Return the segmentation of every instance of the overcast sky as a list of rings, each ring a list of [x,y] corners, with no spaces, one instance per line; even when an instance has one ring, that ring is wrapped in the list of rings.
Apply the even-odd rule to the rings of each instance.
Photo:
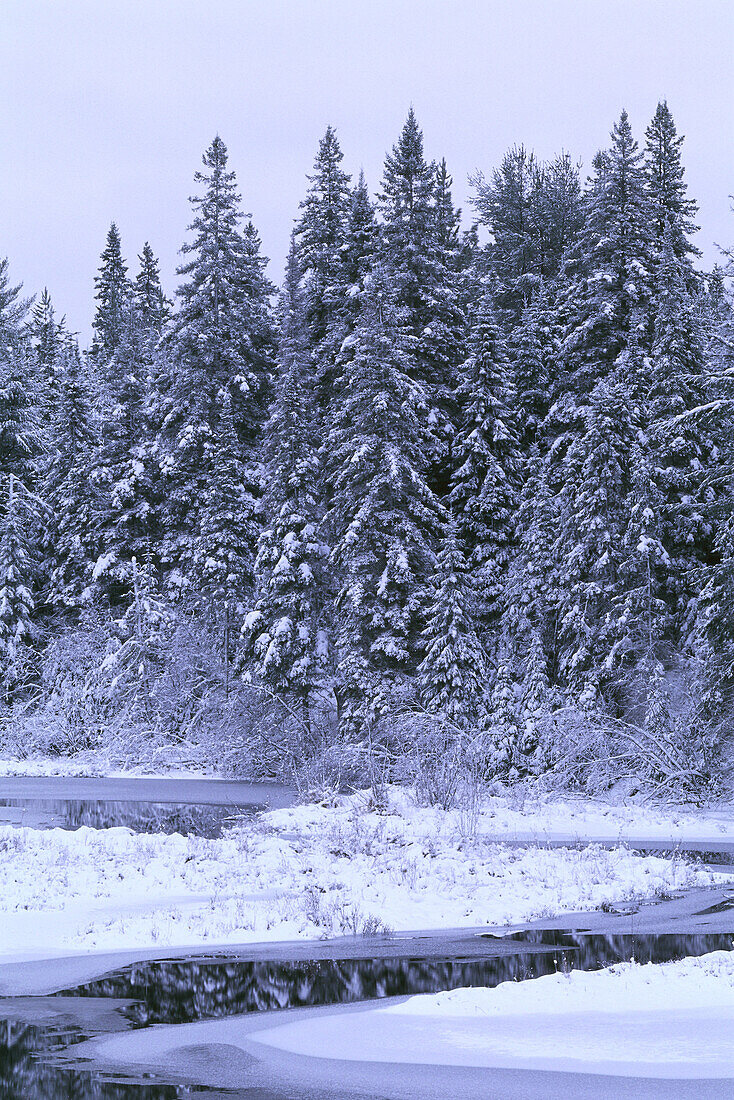
[[[378,184],[385,152],[396,140],[411,101],[417,111],[429,157],[446,156],[459,203],[467,207],[469,172],[492,169],[510,144],[523,142],[545,158],[564,148],[587,164],[625,105],[640,140],[659,99],[666,97],[685,141],[684,155],[690,189],[701,205],[699,244],[709,265],[717,258],[714,243],[734,243],[734,223],[727,196],[733,191],[734,5],[731,0],[3,0],[0,4],[0,255],[9,255],[12,273],[32,293],[48,285],[58,311],[87,339],[92,312],[93,279],[110,220],[117,220],[131,269],[146,238],[160,257],[166,286],[174,289],[177,255],[190,217],[187,202],[202,152],[218,131],[228,146],[247,211],[252,213],[278,282],[291,226],[319,140],[327,124],[336,125],[349,172],[364,167],[371,189]]]

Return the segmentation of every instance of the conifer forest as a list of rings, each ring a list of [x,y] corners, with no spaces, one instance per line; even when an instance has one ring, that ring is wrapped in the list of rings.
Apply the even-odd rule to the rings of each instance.
[[[734,327],[728,255],[707,271],[695,242],[697,205],[685,182],[685,146],[665,101],[639,136],[624,110],[590,166],[564,152],[544,163],[521,144],[473,178],[470,208],[461,213],[453,203],[450,165],[429,158],[412,108],[376,182],[346,173],[338,134],[328,126],[306,177],[280,287],[270,280],[260,238],[219,135],[203,153],[177,273],[162,273],[151,243],[127,242],[113,221],[89,284],[95,307],[92,344],[83,348],[48,292],[15,285],[12,255],[0,265],[0,752],[68,756],[97,748],[124,762],[161,759],[170,750],[233,774],[294,779],[306,791],[372,786],[406,777],[446,804],[462,775],[507,783],[537,775],[558,788],[596,792],[618,785],[697,802],[719,792],[731,768],[734,673],[734,389]]]

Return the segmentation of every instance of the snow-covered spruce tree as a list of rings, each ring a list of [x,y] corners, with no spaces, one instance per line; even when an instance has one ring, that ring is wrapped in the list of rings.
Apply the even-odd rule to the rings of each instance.
[[[556,384],[558,332],[555,324],[551,300],[544,283],[540,281],[532,298],[523,311],[518,324],[511,333],[508,342],[508,354],[511,362],[515,394],[515,414],[521,451],[526,456],[534,445],[542,443],[542,427],[549,411],[551,396]]]
[[[558,566],[559,672],[572,697],[578,699],[589,684],[603,685],[610,680],[619,636],[619,626],[614,611],[619,599],[627,501],[630,483],[630,455],[635,436],[627,388],[623,384],[612,379],[598,382],[583,413],[585,428],[567,453],[561,473],[560,522],[554,553]]]
[[[511,668],[507,653],[500,652],[496,669],[494,675],[487,724],[488,737],[485,750],[487,758],[485,767],[488,775],[510,774],[510,779],[517,774],[513,763],[520,738],[520,712],[515,686],[516,679],[515,670]]]
[[[665,588],[671,611],[678,616],[678,626],[698,586],[692,570],[697,566],[711,563],[715,525],[713,513],[715,502],[712,475],[717,458],[714,440],[705,423],[692,412],[706,403],[709,397],[708,371],[696,304],[685,286],[685,266],[675,254],[673,230],[670,226],[664,236],[655,279],[655,310],[652,351],[649,358],[647,395],[642,406],[655,486],[661,497],[661,534],[670,562]]]
[[[164,346],[168,372],[158,414],[162,424],[159,447],[164,476],[164,499],[160,518],[165,532],[161,552],[171,585],[188,586],[211,473],[217,464],[218,430],[227,393],[250,493],[257,497],[261,488],[257,445],[271,385],[274,338],[269,298],[272,289],[264,274],[256,230],[241,230],[242,213],[234,173],[227,168],[228,156],[224,142],[217,136],[203,157],[205,172],[196,172],[196,179],[203,187],[203,195],[192,200],[195,216],[191,226],[194,238],[182,248],[189,259],[178,271],[185,278],[178,290],[179,307]],[[255,545],[249,551],[254,559]]]
[[[640,443],[634,442],[630,457],[630,489],[626,504],[627,524],[622,540],[620,568],[620,591],[614,616],[619,634],[615,643],[614,664],[627,673],[656,667],[667,646],[670,635],[670,610],[666,598],[671,562],[663,540],[663,499],[655,483],[652,459]]]
[[[170,640],[171,616],[169,608],[158,587],[157,569],[149,562],[138,563],[134,558],[131,563],[131,595],[122,617],[113,624],[113,637],[110,650],[103,661],[101,670],[107,681],[107,693],[117,707],[124,707],[130,721],[141,720],[151,726],[155,724],[159,716],[159,707],[156,697],[156,684],[164,667]]]
[[[730,492],[725,504],[721,506],[721,515],[716,538],[717,559],[705,576],[700,598],[699,613],[700,628],[704,639],[705,677],[705,692],[703,702],[703,719],[718,739],[724,737],[731,743],[731,722],[734,711],[734,509]]]
[[[649,205],[656,251],[662,256],[665,238],[679,266],[687,290],[692,291],[697,278],[694,274],[692,260],[701,254],[689,238],[699,230],[695,220],[698,210],[696,202],[688,197],[681,157],[681,149],[684,138],[678,135],[673,118],[666,101],[658,104],[654,117],[647,129],[644,165]]]
[[[7,258],[2,258],[0,262],[0,347],[5,347],[9,342],[16,341],[19,337],[29,309],[32,303],[32,299],[20,298],[21,284],[14,286],[9,283],[9,266]]]
[[[0,471],[4,476],[13,473],[26,490],[34,486],[37,470],[37,457],[41,452],[43,443],[40,412],[41,402],[41,389],[38,382],[35,362],[29,345],[10,332],[0,346]]]
[[[397,143],[386,158],[379,204],[382,219],[379,261],[391,282],[406,335],[411,337],[404,347],[409,375],[418,385],[424,403],[420,414],[432,430],[425,443],[430,446],[429,484],[442,495],[446,492],[450,467],[448,458],[452,433],[452,395],[457,368],[464,355],[465,314],[462,308],[461,277],[458,267],[449,178],[444,167],[439,205],[439,174],[434,164],[425,160],[422,134],[412,107]]]
[[[516,524],[517,552],[512,559],[504,592],[500,648],[513,668],[521,705],[522,732],[517,752],[526,756],[536,750],[539,737],[539,727],[556,701],[552,685],[552,674],[556,667],[556,629],[559,598],[557,565],[554,554],[554,546],[559,520],[556,495],[552,493],[543,476],[543,464],[536,449],[532,451],[526,465],[526,477],[520,496]]]
[[[306,297],[303,289],[296,245],[291,246],[279,308],[280,332],[279,371],[271,413],[265,432],[267,451],[267,489],[263,500],[267,518],[260,536],[255,567],[257,600],[246,617],[242,635],[244,668],[265,683],[273,692],[297,702],[307,730],[311,723],[311,710],[316,694],[324,689],[329,655],[325,604],[327,597],[324,573],[329,550],[318,533],[321,519],[319,455],[315,427],[317,415],[314,405],[313,362],[310,355]]]
[[[344,249],[344,275],[345,297],[343,305],[346,313],[345,328],[345,335],[352,330],[359,311],[360,293],[364,285],[364,281],[372,266],[378,245],[378,230],[374,206],[370,197],[363,172],[360,172],[357,183],[351,193]]]
[[[435,569],[435,553],[445,514],[425,480],[430,430],[421,412],[426,398],[411,375],[412,359],[410,330],[406,333],[393,289],[392,271],[377,267],[362,295],[360,321],[339,355],[345,379],[344,398],[335,414],[329,437],[331,496],[329,527],[333,537],[332,560],[339,580],[336,604],[337,661],[337,693],[345,729],[359,728],[364,721],[381,713],[411,692],[411,680],[420,661],[420,644],[426,594]]]
[[[38,378],[38,367],[29,341],[20,329],[30,303],[19,298],[20,288],[8,285],[7,261],[0,261],[0,473],[2,477],[2,495],[0,499],[0,673],[6,702],[10,702],[14,691],[22,679],[22,659],[33,636],[32,614],[34,609],[35,555],[37,548],[40,503],[35,493],[40,457],[44,444],[41,422],[41,389]]]
[[[479,612],[485,627],[496,621],[514,540],[514,520],[521,473],[521,458],[514,426],[514,391],[504,341],[496,321],[491,292],[486,291],[471,318],[469,356],[461,368],[461,383],[456,393],[460,425],[452,445],[454,470],[450,488],[450,502],[456,518],[459,543],[463,548],[477,594]]]
[[[0,690],[6,703],[11,703],[15,693],[22,685],[24,660],[34,636],[33,617],[34,608],[33,585],[34,566],[31,555],[31,536],[29,518],[35,512],[29,505],[28,491],[12,471],[3,475],[3,508],[0,520]]]
[[[161,285],[159,264],[149,243],[145,242],[141,253],[138,258],[139,270],[133,285],[133,294],[135,310],[142,328],[149,331],[153,337],[159,337],[167,320],[170,318],[171,304],[165,296]]]
[[[734,376],[734,309],[730,287],[726,280],[717,277],[711,288],[716,301],[706,303],[704,318],[712,329],[707,342],[707,361],[711,375],[709,398],[703,410],[680,421],[691,419],[713,435],[720,449],[717,466],[711,470],[711,480],[716,491],[713,513],[715,524],[714,553],[711,560],[697,570],[695,578],[701,590],[697,605],[697,631],[700,641],[698,649],[703,662],[703,690],[695,732],[709,745],[709,751],[717,751],[722,757],[721,763],[730,768],[734,758],[734,739],[731,732],[734,713],[734,444],[731,431],[731,415],[734,404],[731,381]],[[721,274],[731,274],[734,264],[734,257],[728,252],[728,265]]]
[[[319,404],[322,409],[328,408],[335,357],[340,342],[341,318],[345,302],[345,243],[351,203],[350,178],[341,168],[343,156],[334,127],[329,126],[320,142],[312,174],[308,175],[309,187],[306,197],[301,204],[301,214],[294,231],[300,266],[303,276],[310,349],[318,365]]]
[[[208,476],[199,505],[200,519],[192,549],[195,598],[207,613],[210,620],[223,630],[226,661],[232,658],[243,611],[243,599],[253,586],[253,548],[257,539],[259,527],[253,496],[247,487],[240,446],[235,430],[229,393],[224,393],[215,441],[208,464]]]
[[[49,291],[46,287],[32,309],[29,328],[32,344],[39,367],[41,377],[46,385],[52,387],[55,376],[55,369],[65,341],[65,319],[57,320]]]
[[[152,351],[149,331],[144,325],[133,300],[129,298],[124,329],[105,369],[106,383],[96,401],[99,424],[99,439],[91,457],[91,475],[95,508],[94,535],[97,557],[94,573],[98,588],[114,604],[129,597],[132,583],[133,560],[147,561],[157,540],[156,494],[157,468],[152,456],[151,389]]]
[[[626,498],[630,484],[629,457],[637,426],[631,388],[648,344],[652,285],[649,211],[641,160],[625,111],[612,132],[612,146],[595,158],[595,174],[584,197],[585,223],[574,262],[570,266],[559,305],[565,328],[559,347],[560,372],[554,401],[543,429],[547,442],[543,476],[551,494],[556,494],[561,515],[555,551],[558,573],[559,652],[557,669],[561,684],[577,699],[597,682],[608,682],[612,669],[608,665],[618,637],[612,612],[620,595],[619,558],[622,537],[627,525]]]
[[[131,286],[127,274],[127,266],[122,257],[120,233],[116,225],[113,221],[108,232],[105,247],[101,255],[100,266],[95,281],[97,307],[93,323],[93,327],[95,335],[92,350],[93,356],[104,361],[108,360],[115,351],[122,337],[125,328],[131,290]]]
[[[589,394],[599,380],[611,373],[619,356],[627,347],[631,333],[636,332],[644,351],[652,291],[652,269],[650,211],[645,178],[637,143],[633,137],[627,113],[623,111],[611,134],[611,147],[594,158],[595,174],[584,197],[585,221],[578,248],[580,259],[576,276],[567,287],[568,330],[560,348],[565,368],[570,375],[568,389],[579,399]]]
[[[88,598],[93,565],[97,557],[95,492],[92,482],[92,460],[97,430],[88,383],[83,370],[78,345],[68,336],[57,359],[55,389],[49,446],[42,463],[41,494],[46,506],[42,535],[43,572],[46,602],[55,608],[80,608]]]
[[[475,727],[481,712],[483,696],[487,680],[486,659],[473,625],[473,600],[464,555],[458,544],[456,526],[452,520],[447,528],[436,563],[436,574],[425,615],[426,625],[422,633],[425,655],[418,669],[418,689],[422,703],[427,709],[445,717],[458,729]]]
[[[501,164],[487,181],[480,172],[472,180],[477,192],[473,200],[481,221],[490,233],[491,241],[485,252],[485,258],[496,284],[497,306],[503,321],[510,329],[517,324],[524,309],[530,301],[540,280],[550,283],[556,278],[564,256],[576,243],[582,221],[578,171],[566,153],[547,164],[538,163],[533,153],[519,145],[506,152]]]

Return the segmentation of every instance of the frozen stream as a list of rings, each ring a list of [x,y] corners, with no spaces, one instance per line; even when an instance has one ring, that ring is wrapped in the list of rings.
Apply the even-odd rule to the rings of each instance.
[[[280,1011],[355,1011],[375,999],[524,980],[569,969],[595,970],[619,961],[662,962],[734,947],[734,915],[729,888],[694,891],[658,904],[561,918],[499,938],[467,932],[398,935],[381,941],[355,937],[331,942],[265,945],[223,952],[133,961],[133,952],[104,964],[90,956],[0,967],[0,988],[31,995],[0,997],[0,1097],[5,1100],[175,1100],[202,1095],[259,1100],[343,1100],[352,1095],[374,1100],[457,1096],[531,1100],[563,1095],[565,1100],[602,1095],[600,1080],[570,1075],[496,1071],[491,1082],[469,1070],[461,1081],[443,1070],[420,1075],[394,1067],[373,1078],[367,1063],[355,1063],[339,1086],[300,1078],[299,1060],[275,1059],[267,1065],[227,1047],[204,1046],[181,1053],[173,1066],[146,1070],[97,1064],[84,1040],[160,1025],[186,1025],[243,1015],[255,1022]],[[125,825],[139,832],[180,831],[215,837],[232,819],[266,808],[285,807],[294,801],[293,792],[282,785],[190,778],[142,779],[14,778],[0,778],[0,821],[39,828]],[[604,1096],[644,1098],[672,1096],[664,1090],[675,1083],[677,1097],[716,1097],[730,1094],[706,1082],[666,1083],[621,1079],[604,1085]],[[729,842],[692,842],[674,846],[721,864],[734,863],[734,846]],[[673,847],[659,840],[641,838],[628,846],[648,851]],[[239,1085],[225,1080],[228,1066]]]
[[[641,961],[661,962],[733,947],[732,935],[589,935],[556,931],[530,931],[495,942],[467,937],[463,956],[450,958],[414,956],[341,958],[275,962],[239,957],[194,957],[134,964],[85,985],[48,997],[8,998],[0,1002],[0,1076],[2,1100],[49,1100],[72,1096],[80,1100],[163,1100],[199,1095],[193,1082],[166,1075],[155,1077],[90,1065],[76,1057],[75,1047],[87,1038],[159,1024],[183,1024],[241,1014],[269,1013],[289,1008],[344,1005],[386,997],[444,990],[464,986],[492,986],[507,980],[522,980],[573,968],[591,970],[633,957]],[[336,1094],[304,1087],[302,1094],[252,1067],[252,1087],[215,1094],[263,1099],[282,1097],[324,1097]],[[402,944],[420,950],[419,942]]]

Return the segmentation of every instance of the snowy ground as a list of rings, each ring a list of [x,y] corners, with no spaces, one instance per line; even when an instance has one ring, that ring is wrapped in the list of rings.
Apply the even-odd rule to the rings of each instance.
[[[0,827],[0,958],[11,961],[89,950],[237,943],[373,932],[503,925],[636,898],[663,897],[684,887],[720,883],[726,876],[675,858],[642,857],[625,849],[514,847],[497,844],[487,835],[503,824],[509,836],[519,811],[497,805],[477,817],[417,808],[404,792],[396,791],[389,813],[368,812],[365,796],[352,796],[334,807],[309,805],[273,811],[244,824],[222,840],[134,834],[125,829],[63,831]],[[525,830],[539,829],[539,809],[525,819]]]
[[[384,1005],[358,1015],[326,1015],[258,1031],[255,1040],[292,1053],[317,1057],[327,1050],[330,1057],[354,1061],[423,1063],[427,1060],[442,1065],[518,1067],[658,1077],[734,1077],[734,956],[724,951],[664,965],[621,964],[597,973],[574,971],[517,983],[507,982],[493,989],[460,989]]]
[[[628,802],[618,804],[583,797],[573,798],[531,792],[524,788],[512,789],[503,795],[485,796],[471,806],[447,812],[417,805],[409,790],[394,787],[390,789],[388,813],[366,815],[373,823],[382,820],[399,828],[414,829],[421,833],[454,833],[459,836],[539,843],[554,841],[621,843],[640,838],[682,842],[699,840],[734,841],[734,805],[728,804],[704,808],[644,804]],[[311,817],[313,825],[320,820],[321,808],[313,805],[280,812],[276,820],[286,828],[293,814],[302,828]],[[369,792],[342,798],[335,812],[342,816],[370,808]]]
[[[162,766],[158,763],[134,765],[130,763],[124,766],[111,762],[108,756],[93,751],[69,757],[44,757],[24,759],[14,759],[0,758],[0,777],[11,776],[35,776],[46,777],[63,776],[96,778],[103,777],[137,777],[200,778],[208,773],[204,767],[189,763]],[[211,778],[220,778],[213,774]]]

